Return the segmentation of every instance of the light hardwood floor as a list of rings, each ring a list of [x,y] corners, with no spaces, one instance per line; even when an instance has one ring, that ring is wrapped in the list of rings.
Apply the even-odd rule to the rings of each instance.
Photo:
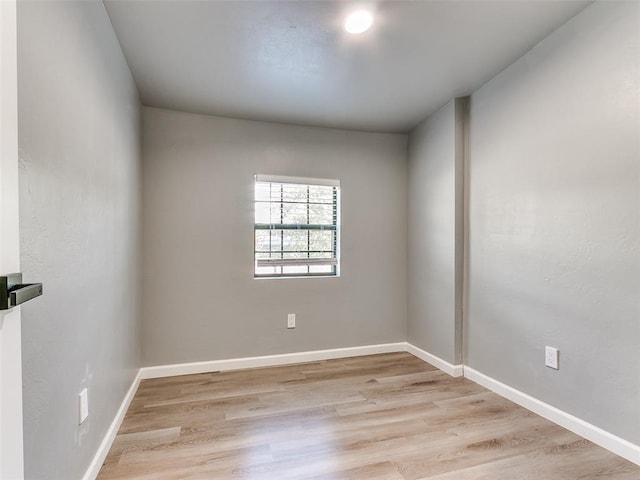
[[[278,367],[143,380],[100,473],[99,480],[128,479],[360,480],[515,480],[529,479],[542,480],[589,479],[640,480],[640,467],[613,454],[463,378],[453,378],[405,352]]]

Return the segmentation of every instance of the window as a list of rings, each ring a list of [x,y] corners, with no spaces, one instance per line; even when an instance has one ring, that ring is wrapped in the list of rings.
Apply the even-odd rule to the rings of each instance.
[[[261,277],[339,276],[339,206],[340,184],[338,180],[333,180],[263,175],[255,175],[255,189],[254,256],[255,260],[254,277]]]

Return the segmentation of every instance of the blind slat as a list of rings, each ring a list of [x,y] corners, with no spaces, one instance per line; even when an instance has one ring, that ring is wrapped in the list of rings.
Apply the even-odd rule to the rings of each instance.
[[[256,175],[254,232],[255,230],[255,276],[290,276],[327,275],[334,276],[338,274],[339,212],[340,180],[318,179],[269,175]],[[328,255],[324,258],[317,258],[317,254]],[[320,247],[322,251],[312,252]],[[295,256],[300,258],[289,258]]]
[[[336,225],[328,225],[324,224],[320,225],[316,224],[282,224],[276,223],[274,224],[255,224],[255,229],[258,230],[317,230],[336,231]]]
[[[314,258],[290,259],[260,259],[256,260],[258,267],[275,266],[305,265],[337,265],[338,261],[335,257],[331,258],[322,259]]]

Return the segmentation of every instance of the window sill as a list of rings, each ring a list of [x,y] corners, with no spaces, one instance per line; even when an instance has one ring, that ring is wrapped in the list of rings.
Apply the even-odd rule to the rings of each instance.
[[[276,280],[299,279],[319,279],[336,278],[340,278],[339,274],[335,275],[315,275],[293,276],[254,276],[253,279],[256,280]]]

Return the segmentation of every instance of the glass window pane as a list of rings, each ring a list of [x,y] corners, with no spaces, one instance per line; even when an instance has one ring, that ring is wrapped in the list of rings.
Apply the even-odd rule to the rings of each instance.
[[[309,254],[309,257],[312,258],[319,259],[317,258],[327,259],[334,258],[333,252],[313,252]]]
[[[297,266],[286,266],[282,267],[284,275],[285,274],[306,274],[308,271],[308,267],[304,265],[300,266],[295,265]]]
[[[269,230],[255,230],[255,252],[267,252],[271,251],[278,252],[281,250],[281,237],[279,231]]]
[[[333,205],[317,204],[309,204],[309,223],[314,224],[333,225]]]
[[[272,202],[277,202],[281,201],[281,191],[282,185],[277,183],[271,183],[270,186],[268,200]]]
[[[255,230],[255,251],[269,251],[269,243],[270,235],[268,230]]]
[[[306,251],[296,251],[292,252],[283,252],[283,258],[288,259],[304,259],[308,258],[308,255]]]
[[[256,267],[255,270],[255,274],[258,275],[273,275],[280,274],[281,272],[281,267],[269,266],[265,267]]]
[[[270,201],[270,186],[271,184],[263,182],[256,182],[255,187],[255,201]]]
[[[282,203],[283,215],[283,224],[307,224],[307,203]]]
[[[305,251],[308,249],[307,236],[307,232],[302,230],[284,230],[283,233],[283,250],[288,251]]]
[[[282,184],[283,192],[283,202],[307,202],[307,185],[291,184]]]
[[[327,230],[323,231],[316,230],[309,232],[309,250],[314,251],[333,251],[333,245],[334,231]]]
[[[255,223],[270,223],[270,203],[256,202],[255,205]]]
[[[282,240],[281,231],[277,230],[271,230],[270,232],[271,244],[271,250],[275,252],[278,252],[282,250]]]
[[[311,185],[313,186],[309,186],[309,202],[316,203],[324,203],[333,204],[333,187],[321,186]]]
[[[281,203],[272,203],[270,204],[269,223],[273,224],[277,224],[282,223],[281,220],[282,213],[281,210]]]
[[[310,273],[332,273],[332,269],[333,267],[329,265],[310,265],[309,268]]]

